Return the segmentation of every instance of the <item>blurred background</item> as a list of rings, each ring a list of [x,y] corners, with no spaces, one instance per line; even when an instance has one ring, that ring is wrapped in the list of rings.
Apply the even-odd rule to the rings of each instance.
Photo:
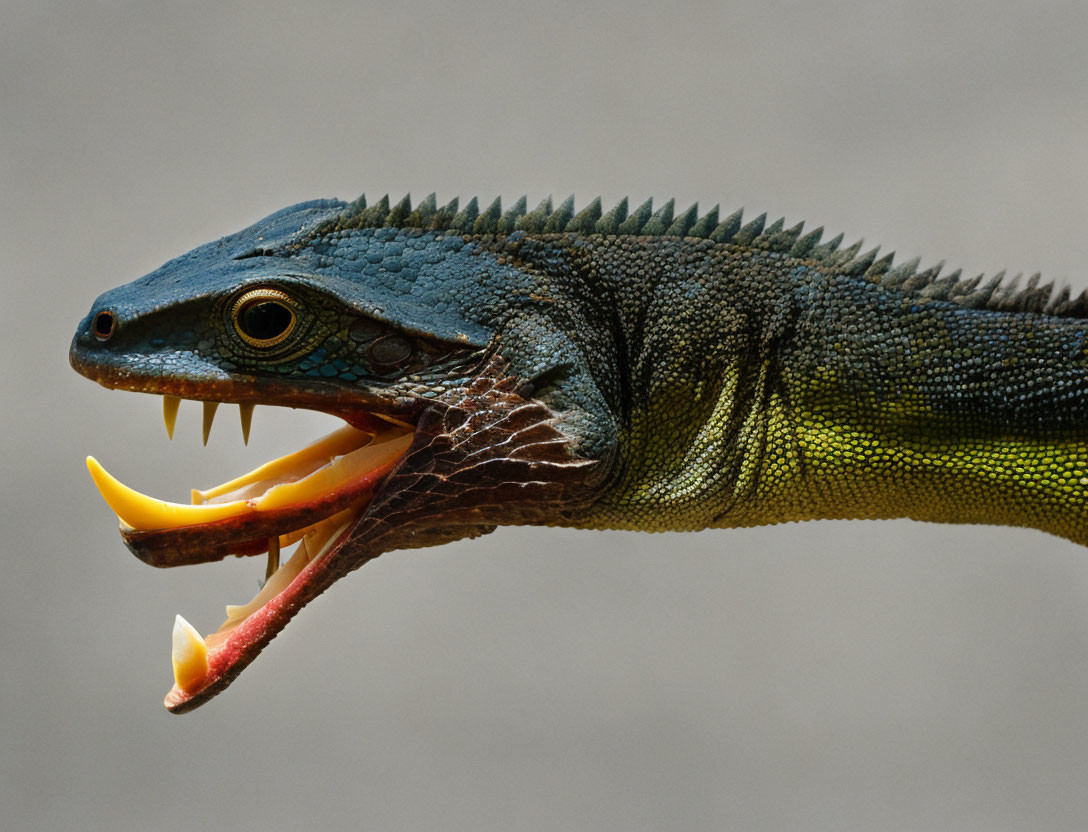
[[[175,441],[165,440],[158,399],[100,389],[68,369],[67,342],[95,295],[291,203],[323,196],[519,196],[664,198],[781,215],[974,272],[1034,271],[1083,289],[1088,176],[1088,11],[1082,2],[621,2],[179,3],[4,1],[0,14],[0,243],[3,490],[0,595],[0,807],[5,829],[73,829],[720,830],[1084,830],[1088,812],[1088,552],[1061,540],[1022,530],[858,521],[668,536],[507,528],[481,540],[385,556],[345,579],[301,614],[225,694],[189,716],[170,716],[159,704],[170,683],[169,630],[178,611],[205,632],[218,626],[224,605],[250,598],[263,569],[250,560],[156,572],[128,554],[82,463],[89,452],[135,488],[176,500],[305,443],[335,424],[314,414],[258,409],[249,448],[227,408],[203,450],[196,405],[183,405]]]

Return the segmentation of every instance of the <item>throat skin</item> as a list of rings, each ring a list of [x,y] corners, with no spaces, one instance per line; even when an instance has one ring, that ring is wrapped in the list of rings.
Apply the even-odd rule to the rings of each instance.
[[[577,524],[589,527],[656,531],[738,527],[817,519],[910,519],[947,523],[977,523],[1031,527],[1088,545],[1088,380],[1085,373],[1086,321],[1029,313],[967,308],[804,267],[787,272],[766,270],[767,255],[745,251],[730,266],[715,273],[688,265],[687,297],[677,298],[675,270],[650,290],[627,332],[630,397],[621,429],[620,459],[614,484]],[[760,288],[754,291],[749,275],[762,272]]]

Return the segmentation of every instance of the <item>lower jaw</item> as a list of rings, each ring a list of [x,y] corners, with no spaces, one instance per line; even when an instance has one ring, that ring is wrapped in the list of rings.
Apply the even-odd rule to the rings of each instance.
[[[195,492],[193,508],[162,503],[133,493],[88,462],[103,494],[122,517],[130,511],[141,517],[175,514],[186,519],[224,510],[238,513],[209,523],[181,524],[171,528],[134,528],[122,520],[122,533],[129,547],[147,562],[163,566],[219,560],[228,554],[251,555],[269,554],[269,569],[260,592],[247,604],[226,607],[226,618],[220,628],[205,638],[179,616],[175,624],[172,653],[175,681],[164,703],[170,711],[180,713],[196,707],[227,686],[301,608],[347,570],[339,556],[382,481],[399,462],[413,438],[409,425],[394,428],[351,451],[337,446],[329,458],[309,459],[299,480],[288,471],[277,471],[266,491],[258,472],[305,454],[354,429],[346,427],[312,445],[209,492]],[[282,565],[272,561],[281,548],[297,542],[296,550]],[[314,481],[331,487],[317,494],[309,484]],[[308,499],[293,502],[294,491],[305,491]],[[338,479],[347,467],[347,479]],[[348,464],[358,456],[362,463]]]
[[[306,541],[301,542],[295,553],[265,585],[262,593],[276,580],[283,584],[256,608],[240,618],[229,617],[218,630],[203,640],[202,650],[183,658],[184,664],[179,668],[176,639],[174,652],[175,682],[163,701],[167,709],[178,714],[192,710],[225,688],[286,625],[299,610],[331,584],[342,571],[336,566],[337,556],[348,540],[358,518],[356,514],[342,524],[330,530],[324,546],[314,553],[305,552]],[[251,605],[262,597],[260,592]]]

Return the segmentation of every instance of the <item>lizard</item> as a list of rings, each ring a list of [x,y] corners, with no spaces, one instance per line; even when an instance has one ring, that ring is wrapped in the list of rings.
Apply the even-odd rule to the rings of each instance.
[[[294,205],[99,296],[73,336],[69,361],[79,373],[107,387],[161,395],[170,436],[180,399],[203,401],[205,442],[219,403],[237,403],[246,440],[255,404],[310,408],[340,417],[345,425],[325,438],[211,490],[193,492],[192,506],[156,500],[122,485],[89,456],[90,475],[119,519],[123,541],[138,558],[159,568],[263,555],[267,580],[250,604],[229,608],[221,629],[205,637],[178,615],[171,645],[175,681],[164,702],[173,713],[190,711],[226,688],[298,611],[341,577],[382,553],[482,535],[503,524],[683,532],[827,518],[911,518],[922,521],[1022,526],[1088,544],[1088,378],[1085,355],[1088,295],[999,274],[987,280],[905,261],[796,225],[688,208],[621,201],[606,212],[599,197],[576,213],[573,198],[528,209],[527,200],[438,204],[433,194],[421,201],[318,200]],[[297,543],[294,555],[281,564],[280,549]]]

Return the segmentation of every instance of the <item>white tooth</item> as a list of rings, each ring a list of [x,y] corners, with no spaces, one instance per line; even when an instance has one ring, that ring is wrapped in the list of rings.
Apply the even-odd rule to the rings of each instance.
[[[254,409],[254,404],[250,403],[241,403],[238,405],[239,409],[243,439],[245,445],[248,445],[248,441],[252,422],[252,417]]]
[[[169,395],[163,395],[163,416],[167,434],[169,439],[172,439],[176,422],[177,415],[180,402],[180,398]]]
[[[203,443],[206,447],[209,438],[210,432],[219,403],[217,402],[205,401],[203,404]]]
[[[196,629],[180,615],[176,616],[172,634],[172,660],[175,683],[180,690],[189,690],[197,686],[206,676],[208,669],[207,646],[205,641]]]

